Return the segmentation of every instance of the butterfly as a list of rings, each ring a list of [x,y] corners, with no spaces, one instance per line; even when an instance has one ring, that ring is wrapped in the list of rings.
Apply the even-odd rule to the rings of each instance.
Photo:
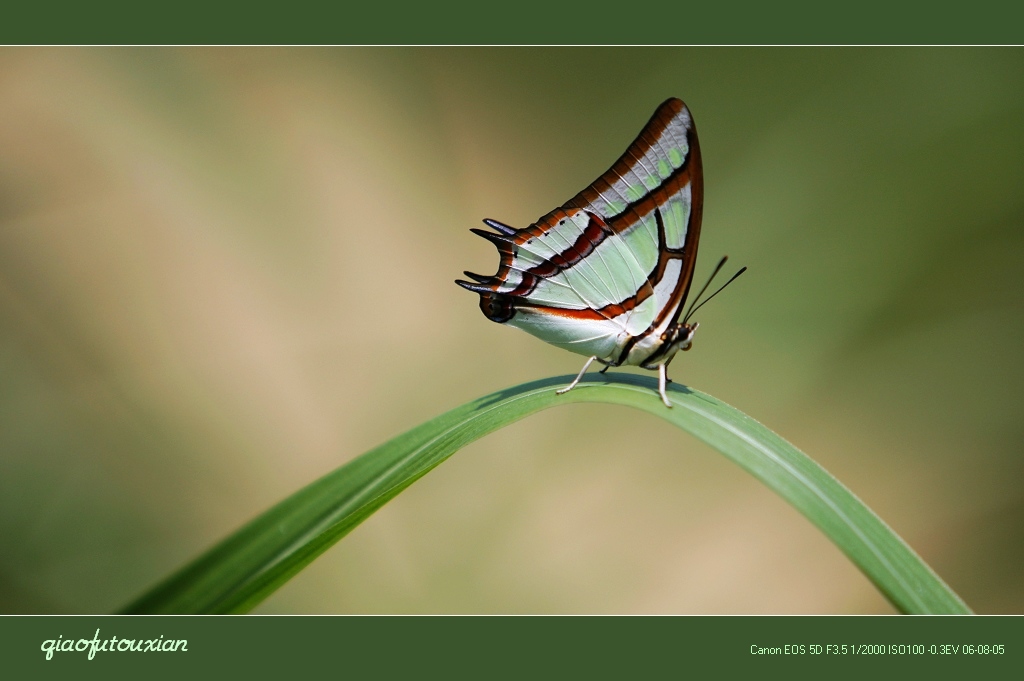
[[[660,105],[633,143],[610,169],[568,202],[521,230],[491,219],[482,221],[494,231],[470,230],[494,243],[500,253],[500,267],[493,277],[464,272],[473,282],[458,280],[454,283],[479,294],[481,311],[490,320],[521,329],[545,341],[589,358],[577,377],[559,395],[574,388],[595,360],[609,367],[628,365],[659,371],[659,393],[667,408],[672,406],[666,394],[667,367],[678,351],[691,349],[698,323],[688,323],[694,305],[680,321],[695,269],[703,205],[703,179],[700,149],[692,115],[682,100],[671,98]],[[694,301],[698,300],[725,262],[724,257]],[[744,267],[704,303],[745,271]]]

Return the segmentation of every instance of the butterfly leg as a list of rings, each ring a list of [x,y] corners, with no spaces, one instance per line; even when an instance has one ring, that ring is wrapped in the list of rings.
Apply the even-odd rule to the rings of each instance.
[[[667,367],[670,362],[671,362],[671,358],[670,361],[665,363],[666,373],[666,384],[674,383],[673,382],[672,378],[667,377]]]
[[[592,363],[596,358],[596,356],[592,356],[587,360],[582,369],[574,380],[566,387],[556,391],[556,394],[563,394],[574,388],[582,378]]]
[[[606,365],[597,373],[603,374],[607,372],[611,365]]]
[[[665,364],[661,364],[659,367],[659,392],[663,402],[666,406],[670,408],[673,406],[669,401],[666,392],[667,372],[667,368]]]

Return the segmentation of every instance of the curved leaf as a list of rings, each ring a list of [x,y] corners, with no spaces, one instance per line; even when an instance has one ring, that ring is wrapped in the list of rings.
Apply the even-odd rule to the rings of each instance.
[[[602,402],[630,406],[664,418],[712,446],[767,485],[818,526],[861,569],[899,610],[906,613],[971,613],[966,605],[892,530],[830,474],[782,438],[738,410],[710,396],[677,384],[671,384],[669,394],[675,408],[666,408],[657,396],[655,379],[628,374],[590,376],[575,389],[559,397],[553,389],[567,384],[569,377],[557,377],[516,386],[460,406],[364,454],[285,499],[128,607],[125,613],[236,613],[250,610],[376,510],[466,444],[542,409],[571,402]]]

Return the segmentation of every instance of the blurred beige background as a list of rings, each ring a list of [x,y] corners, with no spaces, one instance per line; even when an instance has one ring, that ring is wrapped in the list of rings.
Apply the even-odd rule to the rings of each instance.
[[[828,468],[899,532],[980,613],[1024,612],[1024,358],[1020,349],[1024,324],[1024,52],[1018,49],[163,49],[4,48],[0,50],[0,613],[111,612],[271,504],[384,440],[470,399],[523,381],[578,371],[582,359],[482,317],[475,297],[451,283],[465,269],[490,274],[498,262],[492,246],[466,231],[488,216],[522,227],[579,191],[615,160],[664,98],[679,95],[694,111],[705,162],[706,202],[698,280],[724,252],[751,271],[700,313],[696,347],[673,365],[674,378],[724,399],[776,430]],[[469,446],[392,502],[258,608],[264,613],[881,613],[893,609],[811,524],[718,454],[654,417],[612,407],[577,405],[547,411]]]

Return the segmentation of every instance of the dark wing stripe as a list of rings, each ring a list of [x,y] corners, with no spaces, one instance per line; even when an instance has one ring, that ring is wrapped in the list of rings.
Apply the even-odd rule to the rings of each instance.
[[[609,224],[615,233],[619,233],[627,231],[654,209],[668,202],[673,196],[684,188],[687,184],[692,182],[691,163],[694,156],[692,145],[691,152],[681,166],[670,174],[659,186],[627,205],[621,213],[609,219]],[[592,203],[599,197],[602,192],[612,190],[611,184],[601,188],[602,181],[600,180],[580,195],[589,194],[588,203]],[[691,187],[691,195],[695,188]]]
[[[530,273],[544,277],[550,277],[580,262],[592,253],[609,236],[614,233],[598,215],[588,214],[588,222],[586,227],[573,243],[568,248],[557,254],[544,265],[536,266],[530,269]]]
[[[538,265],[522,271],[522,280],[514,290],[504,295],[527,296],[537,287],[540,278],[549,278],[583,261],[611,234],[628,231],[650,213],[666,203],[690,182],[689,164],[693,155],[691,141],[691,151],[683,165],[667,178],[661,186],[627,206],[623,212],[612,219],[610,225],[594,213],[588,213],[589,221],[587,227],[572,245]],[[495,276],[495,283],[491,286],[496,291],[512,269],[513,251],[499,248],[501,256],[501,268]],[[699,232],[699,219],[693,220],[699,214],[692,206],[688,222],[686,243],[682,249],[667,249],[678,254],[685,251],[690,243],[690,232],[696,227]],[[508,240],[504,237],[479,230],[470,230],[483,236],[497,245],[508,246]],[[695,206],[696,187],[691,187],[691,200]],[[521,248],[526,241],[517,236],[514,240]],[[530,230],[521,230],[520,235]]]
[[[532,304],[527,300],[516,299],[513,303],[514,308],[528,308],[548,314],[582,320],[597,320],[618,316],[637,307],[654,293],[654,289],[664,276],[669,262],[674,259],[684,259],[683,268],[680,274],[681,279],[686,277],[687,265],[684,254],[667,248],[664,225],[660,211],[656,207],[655,214],[659,237],[659,258],[655,267],[634,295],[618,303],[607,305],[599,309],[590,309],[576,310]],[[639,337],[634,337],[629,344],[630,349]],[[667,312],[663,309],[659,317],[662,321]],[[659,324],[657,319],[651,328]],[[623,358],[628,354],[627,350],[621,357]],[[673,300],[679,286],[673,293]],[[650,332],[650,327],[645,333]]]
[[[478,229],[470,230],[497,245],[500,256],[500,265],[497,274],[488,282],[474,283],[457,280],[457,284],[481,295],[481,309],[488,318],[497,322],[507,322],[514,314],[513,302],[533,292],[542,279],[548,278],[582,261],[589,255],[613,232],[599,216],[590,214],[587,226],[578,237],[576,241],[561,252],[547,258],[528,248],[525,243],[518,243],[512,238]],[[525,270],[514,266],[513,244],[518,248],[525,250],[543,262]],[[512,291],[502,293],[498,290],[512,271],[518,271],[522,279]],[[600,318],[611,319],[586,300],[580,293],[575,294]]]
[[[532,292],[541,279],[553,277],[563,271],[572,267],[591,255],[604,240],[614,232],[598,215],[590,214],[587,226],[572,244],[549,258],[544,258],[544,262],[521,271],[523,280],[511,291],[504,293],[511,296],[525,296]],[[502,265],[510,271],[517,269],[513,265],[513,252],[509,250],[501,253]],[[501,272],[491,280],[491,288],[496,292],[506,277]],[[537,258],[543,257],[530,251]],[[496,237],[488,239],[492,241],[497,241]]]

